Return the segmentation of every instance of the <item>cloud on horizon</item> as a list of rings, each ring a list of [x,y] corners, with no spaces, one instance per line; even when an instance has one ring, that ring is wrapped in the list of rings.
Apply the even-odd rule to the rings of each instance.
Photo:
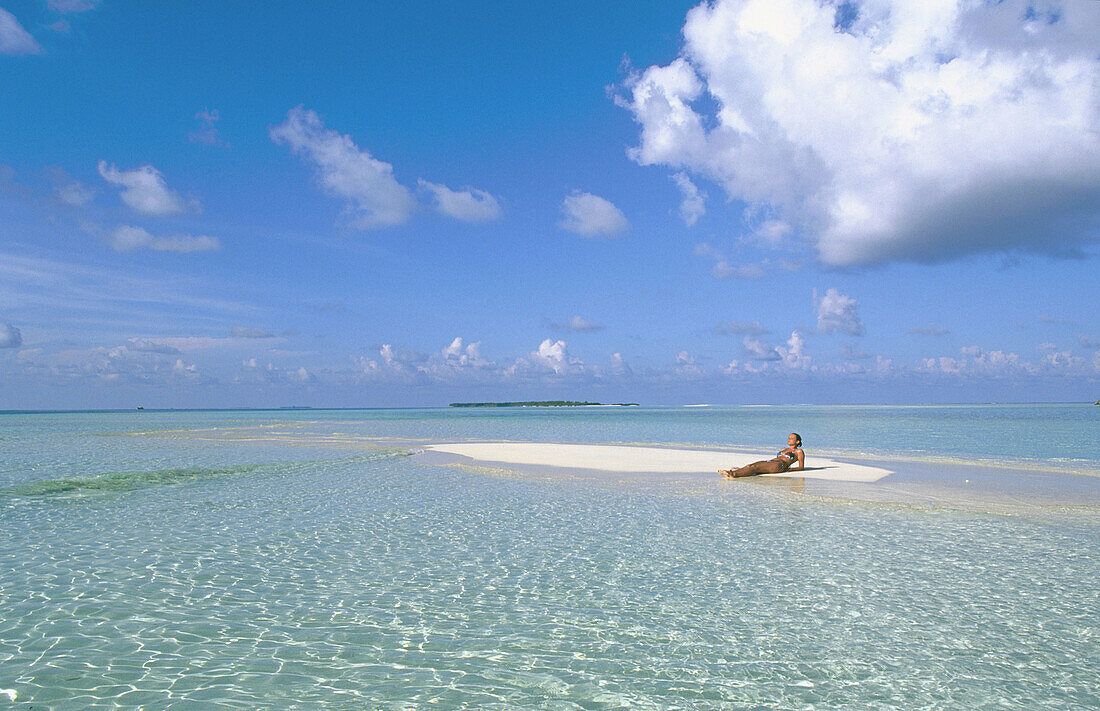
[[[815,246],[822,261],[833,266],[903,261],[938,262],[974,253],[1025,250],[1062,256],[1077,254],[1083,244],[1100,239],[1100,116],[1095,108],[1100,66],[1096,56],[1095,28],[1100,25],[1100,3],[1072,3],[1044,16],[1022,0],[999,3],[915,3],[899,0],[839,3],[814,0],[718,0],[691,9],[683,28],[682,56],[670,63],[630,74],[617,101],[640,124],[639,144],[628,153],[639,165],[661,165],[718,183],[730,198],[775,213]]]

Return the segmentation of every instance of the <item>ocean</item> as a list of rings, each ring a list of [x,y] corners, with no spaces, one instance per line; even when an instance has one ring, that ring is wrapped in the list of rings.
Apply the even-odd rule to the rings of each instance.
[[[0,707],[52,709],[111,707],[158,709],[350,708],[392,709],[1079,708],[1100,707],[1100,525],[1098,490],[1100,407],[1077,404],[910,407],[837,406],[2,413],[0,424]],[[433,441],[490,440],[640,444],[778,450],[791,430],[801,433],[808,455],[909,462],[929,470],[963,471],[975,465],[1007,479],[1037,476],[1078,493],[1071,506],[1038,504],[1015,511],[815,496],[753,480],[580,477],[431,463],[418,453]]]

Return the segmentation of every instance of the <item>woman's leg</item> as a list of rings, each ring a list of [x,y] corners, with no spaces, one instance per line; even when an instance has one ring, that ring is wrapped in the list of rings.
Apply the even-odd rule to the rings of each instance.
[[[735,478],[765,474],[783,473],[790,467],[789,463],[776,459],[765,461],[757,461],[739,468],[728,470],[722,473],[728,478]]]

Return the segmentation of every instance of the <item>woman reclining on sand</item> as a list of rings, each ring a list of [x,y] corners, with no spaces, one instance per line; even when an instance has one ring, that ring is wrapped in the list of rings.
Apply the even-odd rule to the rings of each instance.
[[[796,433],[791,433],[788,438],[787,447],[779,452],[776,458],[765,461],[757,461],[739,468],[718,471],[727,478],[733,478],[751,476],[763,474],[773,474],[791,471],[800,471],[804,469],[805,461],[805,455],[801,448],[802,442],[800,435]]]

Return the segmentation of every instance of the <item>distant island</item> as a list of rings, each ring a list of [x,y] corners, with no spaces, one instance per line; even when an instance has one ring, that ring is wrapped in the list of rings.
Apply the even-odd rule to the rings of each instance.
[[[588,406],[638,406],[638,403],[605,403],[581,401],[550,400],[552,401],[530,401],[506,402],[449,403],[449,407],[565,407]]]

